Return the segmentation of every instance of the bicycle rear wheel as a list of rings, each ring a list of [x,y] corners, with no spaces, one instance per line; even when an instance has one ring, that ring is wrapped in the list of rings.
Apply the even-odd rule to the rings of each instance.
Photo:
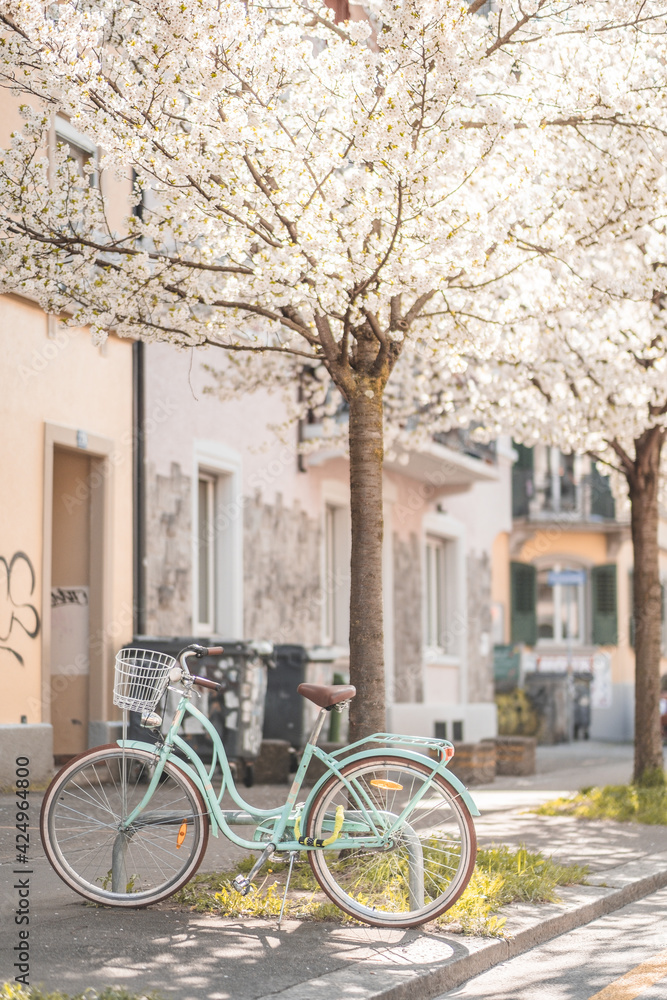
[[[322,787],[309,813],[306,832],[309,837],[323,839],[330,835],[337,807],[342,805],[346,817],[365,829],[341,833],[344,838],[369,837],[371,816],[381,836],[386,832],[382,846],[343,850],[323,849],[308,851],[308,858],[315,876],[324,891],[345,912],[370,925],[401,927],[416,926],[433,919],[453,905],[466,887],[474,869],[476,850],[476,837],[472,817],[457,792],[427,765],[409,759],[380,755],[350,764],[341,771],[351,786],[351,791],[338,775],[333,777]],[[424,792],[417,802],[412,802],[420,792]]]
[[[41,810],[41,836],[47,858],[59,876],[74,890],[89,900],[117,907],[142,907],[165,899],[184,885],[197,870],[207,847],[209,820],[203,799],[191,779],[172,763],[168,761],[150,802],[128,828],[124,821],[144,798],[155,766],[155,755],[143,750],[125,750],[112,743],[89,751],[67,763],[56,776],[47,790]]]

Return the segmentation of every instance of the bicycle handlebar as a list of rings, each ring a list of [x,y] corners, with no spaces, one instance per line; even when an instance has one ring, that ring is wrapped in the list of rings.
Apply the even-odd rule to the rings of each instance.
[[[178,655],[178,659],[182,666],[186,666],[185,662],[189,657],[194,656],[200,659],[206,656],[212,656],[221,655],[224,651],[222,646],[207,647],[194,643],[182,649]]]
[[[213,690],[218,692],[224,689],[224,685],[200,676],[192,675],[192,681],[195,686],[198,686]]]
[[[223,686],[207,678],[196,675],[191,675],[186,662],[190,657],[195,657],[201,659],[206,656],[217,656],[222,654],[224,650],[222,646],[207,647],[197,644],[191,644],[179,652],[178,656],[178,660],[186,678],[190,677],[193,684],[219,692],[223,690]]]

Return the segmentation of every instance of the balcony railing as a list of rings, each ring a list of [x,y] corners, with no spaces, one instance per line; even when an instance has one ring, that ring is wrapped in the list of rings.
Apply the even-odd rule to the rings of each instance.
[[[526,518],[532,520],[546,520],[561,516],[583,521],[615,521],[615,502],[609,486],[609,480],[596,472],[584,476],[577,482],[565,476],[548,478],[546,484],[536,485],[534,470],[514,467],[512,477],[512,509],[514,518]]]

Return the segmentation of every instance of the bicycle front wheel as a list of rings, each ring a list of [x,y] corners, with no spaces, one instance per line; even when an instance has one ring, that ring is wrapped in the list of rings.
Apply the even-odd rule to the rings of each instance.
[[[47,790],[41,811],[41,836],[47,858],[59,876],[74,890],[89,900],[117,907],[142,907],[165,899],[184,885],[197,870],[207,847],[209,820],[203,800],[192,780],[172,763],[167,762],[152,797],[140,814],[128,825],[126,820],[144,798],[155,767],[155,755],[143,750],[125,750],[114,744],[89,751],[69,762],[56,776]]]
[[[352,764],[341,770],[349,786],[336,775],[324,785],[311,808],[307,824],[307,836],[325,840],[330,834],[338,805],[342,807],[351,829],[340,834],[347,841],[356,837],[368,839],[374,827],[380,844],[336,851],[335,847],[308,851],[308,856],[314,875],[324,891],[345,912],[370,925],[401,927],[417,926],[436,917],[453,905],[465,889],[475,867],[476,837],[471,814],[455,790],[427,765],[409,759],[380,755]]]

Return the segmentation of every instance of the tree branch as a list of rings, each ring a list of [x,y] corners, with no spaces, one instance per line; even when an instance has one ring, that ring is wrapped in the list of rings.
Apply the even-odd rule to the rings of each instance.
[[[621,445],[616,438],[607,442],[607,443],[618,456],[621,462],[623,473],[629,481],[634,479],[636,475],[636,471],[635,464]]]
[[[208,345],[228,351],[244,352],[249,353],[259,353],[272,352],[285,355],[288,354],[307,358],[314,361],[322,360],[317,354],[311,354],[289,346],[280,347],[268,345],[260,347],[256,346],[246,346],[235,344],[225,344],[207,337],[203,342]]]
[[[402,183],[399,179],[398,185],[396,221],[394,227],[391,239],[387,250],[371,275],[353,289],[350,293],[350,300],[353,301],[359,295],[363,293],[369,284],[377,278],[382,268],[389,258],[392,251],[401,225],[402,205]]]

